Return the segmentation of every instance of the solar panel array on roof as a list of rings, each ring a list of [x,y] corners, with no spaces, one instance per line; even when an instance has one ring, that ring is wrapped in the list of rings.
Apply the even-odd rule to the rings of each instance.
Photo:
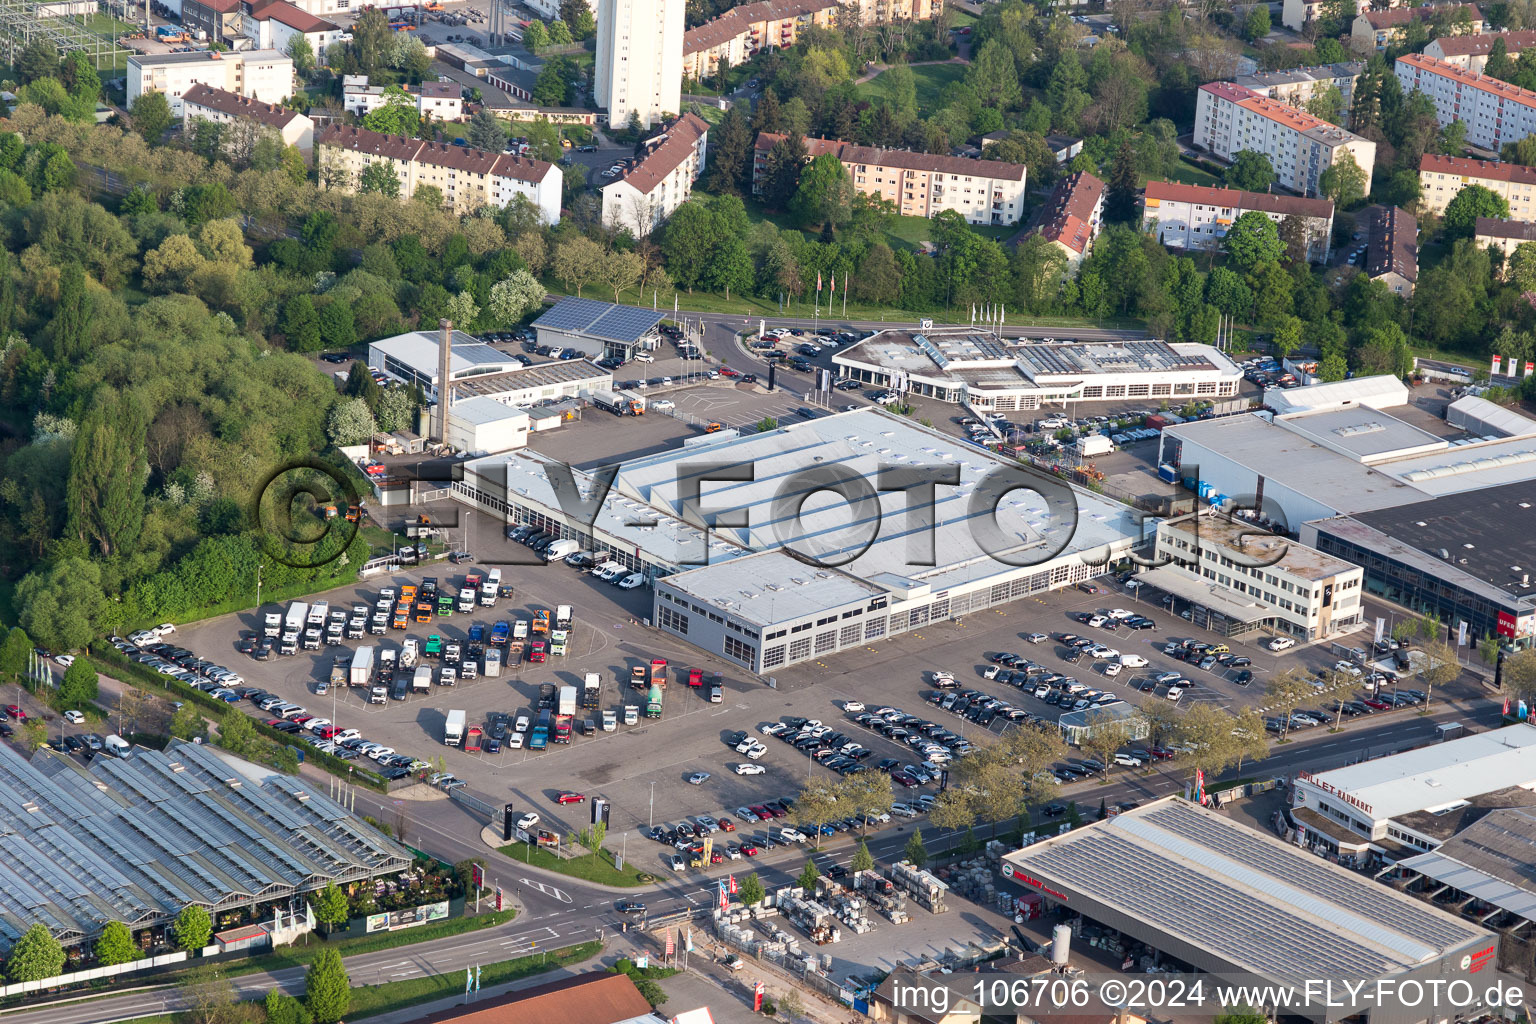
[[[1321,977],[1377,978],[1412,968],[1486,935],[1480,928],[1367,879],[1312,858],[1309,854],[1177,798],[1169,798],[1009,855],[1007,859],[1046,884],[1089,899],[1241,969],[1290,983]]]
[[[629,343],[638,341],[653,330],[666,316],[656,311],[580,298],[565,298],[535,321],[533,327],[586,335],[607,340]]]
[[[584,331],[598,320],[607,310],[610,304],[594,300],[576,297],[562,299],[536,320],[532,326],[565,331]]]
[[[96,934],[107,920],[123,920],[136,929],[170,921],[188,903],[226,909],[249,904],[263,897],[306,891],[335,878],[350,881],[401,870],[411,862],[409,852],[381,835],[372,835],[331,801],[309,797],[286,779],[249,780],[209,749],[178,743],[165,753],[135,747],[129,759],[98,757],[87,767],[46,749],[30,763],[9,747],[0,746],[0,787],[10,799],[0,804],[0,949],[6,948],[34,922],[42,921],[62,941],[73,945]]]

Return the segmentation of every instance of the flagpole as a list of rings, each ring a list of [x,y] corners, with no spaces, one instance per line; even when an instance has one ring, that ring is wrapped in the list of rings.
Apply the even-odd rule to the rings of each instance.
[[[847,302],[848,280],[849,275],[845,271],[845,277],[843,295],[843,302],[842,307],[843,315],[846,319],[847,314],[846,310]]]

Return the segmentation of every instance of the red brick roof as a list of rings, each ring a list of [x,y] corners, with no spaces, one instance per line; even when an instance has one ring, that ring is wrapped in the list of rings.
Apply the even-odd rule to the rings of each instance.
[[[553,167],[550,163],[505,153],[499,154],[473,148],[387,135],[356,127],[333,124],[325,129],[316,140],[316,146],[333,146],[397,161],[426,163],[476,174],[495,174],[535,183],[542,181]]]
[[[809,159],[827,153],[836,156],[841,162],[966,176],[1024,181],[1027,169],[1024,165],[990,160],[921,153],[904,150],[890,150],[860,146],[843,140],[806,138],[803,140]],[[760,131],[755,142],[755,149],[765,156],[785,135]]]
[[[1479,238],[1486,237],[1518,240],[1522,242],[1536,241],[1536,223],[1480,217],[1475,220],[1474,236]]]
[[[708,132],[709,124],[696,115],[689,113],[679,118],[668,127],[665,140],[646,155],[621,179],[643,194],[648,194],[689,157],[699,140]]]
[[[1536,30],[1526,30],[1445,37],[1437,38],[1434,43],[1445,57],[1460,56],[1485,56],[1491,51],[1494,40],[1501,38],[1505,40],[1507,52],[1513,55],[1525,49],[1536,45]]]
[[[314,33],[339,31],[338,26],[308,13],[285,0],[269,0],[267,2],[254,7],[250,16],[257,21],[275,20],[301,33]]]
[[[493,1002],[482,1002],[454,1008],[426,1017],[423,1024],[611,1024],[650,1014],[653,1009],[626,975],[593,972],[512,993]]]
[[[1421,7],[1401,7],[1393,9],[1377,11],[1367,11],[1360,14],[1374,30],[1404,25],[1411,21],[1433,16],[1465,10],[1474,22],[1484,21],[1483,14],[1475,4],[1441,4]]]
[[[1058,242],[1081,254],[1085,252],[1093,237],[1093,217],[1105,189],[1104,182],[1092,175],[1079,170],[1058,184],[1048,202],[1046,215],[1041,232],[1048,240]]]
[[[1419,73],[1435,75],[1453,80],[1459,86],[1471,88],[1495,95],[1527,107],[1536,107],[1536,91],[1531,91],[1481,74],[1477,74],[1447,62],[1417,54],[1409,54],[1398,58],[1397,64],[1409,66]]]
[[[214,88],[197,82],[182,95],[184,102],[216,111],[234,117],[249,119],[281,130],[303,115],[295,111]]]
[[[1145,188],[1145,198],[1161,201],[1190,203],[1225,208],[1259,211],[1269,213],[1327,219],[1333,217],[1334,207],[1332,200],[1307,198],[1271,193],[1255,193],[1229,189],[1189,185],[1180,183],[1148,181]]]
[[[749,30],[749,24],[742,16],[738,8],[734,8],[686,32],[684,38],[683,53],[685,57],[723,44]]]
[[[1426,154],[1421,159],[1420,172],[1437,173],[1470,178],[1479,178],[1513,183],[1536,184],[1536,168],[1516,164],[1457,157]]]
[[[1208,83],[1200,87],[1200,90],[1234,102],[1238,102],[1259,96],[1261,94],[1232,82],[1221,81]]]

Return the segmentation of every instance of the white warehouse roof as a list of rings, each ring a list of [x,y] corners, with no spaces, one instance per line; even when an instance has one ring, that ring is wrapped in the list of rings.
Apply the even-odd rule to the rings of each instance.
[[[1536,788],[1536,725],[1521,723],[1317,774],[1310,781],[1354,797],[1366,806],[1361,808],[1378,821],[1414,812],[1448,806],[1489,792],[1512,787]]]
[[[414,369],[418,374],[436,381],[441,336],[435,331],[416,331],[370,342],[370,350],[376,351]],[[451,379],[457,380],[464,376],[520,369],[522,365],[519,361],[464,332],[455,330],[452,334],[450,370]]]
[[[1530,437],[1536,434],[1536,421],[1513,409],[1498,405],[1480,397],[1468,395],[1451,402],[1447,408],[1446,419],[1453,426],[1481,436],[1493,434],[1505,437]]]
[[[1265,391],[1264,404],[1279,414],[1336,409],[1352,404],[1362,405],[1377,409],[1385,409],[1407,404],[1409,393],[1407,385],[1397,377],[1389,375],[1378,375],[1288,389],[1270,388]]]

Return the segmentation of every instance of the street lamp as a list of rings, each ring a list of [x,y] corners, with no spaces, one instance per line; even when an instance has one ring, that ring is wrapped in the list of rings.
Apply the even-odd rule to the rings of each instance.
[[[256,606],[259,611],[261,604],[262,578],[261,574],[264,568],[264,564],[258,564],[256,592]]]
[[[656,783],[654,780],[650,782],[650,803],[648,815],[648,828],[654,828],[654,788]]]

